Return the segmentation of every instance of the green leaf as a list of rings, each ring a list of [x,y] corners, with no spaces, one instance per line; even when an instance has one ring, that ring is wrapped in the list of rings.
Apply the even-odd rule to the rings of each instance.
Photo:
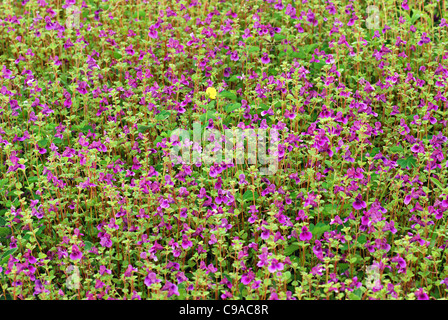
[[[278,41],[280,41],[286,38],[288,38],[284,35],[280,34],[275,34],[273,38]]]
[[[0,227],[0,237],[5,237],[10,234],[11,234],[11,232],[10,228],[6,227]]]
[[[357,238],[357,242],[361,243],[359,244],[364,244],[368,241],[367,240],[365,235],[362,235]]]
[[[405,150],[400,146],[395,146],[391,148],[390,147],[390,151],[394,153],[404,152],[403,151]]]
[[[327,216],[335,216],[337,214],[338,210],[338,205],[337,204],[331,205],[333,204],[328,204],[324,206],[323,214]]]
[[[360,299],[362,298],[357,295],[353,293],[350,293],[350,300],[362,300]]]
[[[28,180],[29,183],[37,182],[38,181],[38,177],[36,176],[31,176],[33,177],[29,177]]]
[[[1,262],[0,265],[2,265],[6,264],[9,259],[9,256],[13,254],[17,249],[17,247],[15,248],[7,250],[5,253],[4,252],[1,258]]]
[[[236,75],[232,75],[227,81],[229,82],[233,82],[238,81],[238,79]]]
[[[122,54],[120,54],[116,49],[113,54],[115,59],[121,59],[122,58]]]
[[[418,10],[411,10],[413,11],[413,15],[411,19],[411,23],[412,25],[422,16],[420,11]]]
[[[83,133],[87,134],[89,131],[93,133],[94,131],[93,127],[89,125],[84,126],[82,129],[80,129]]]
[[[32,232],[28,232],[21,238],[27,241],[29,240],[32,234],[30,233]]]
[[[315,48],[319,46],[320,45],[316,43],[312,43],[314,44],[311,44],[304,46],[304,49],[306,53],[308,53],[312,52]]]
[[[199,118],[201,122],[205,122],[209,120],[207,119],[214,119],[215,121],[216,117],[216,113],[213,111],[207,111],[206,113],[201,115]]]
[[[440,181],[439,181],[435,178],[434,177],[430,177],[431,181],[435,184],[441,189],[444,189]]]
[[[230,113],[231,112],[241,107],[241,103],[232,103],[228,105],[225,108],[226,112]]]
[[[186,298],[187,293],[186,292],[184,283],[180,283],[178,287],[179,296],[178,299],[181,300],[185,300]]]
[[[147,126],[142,125],[138,125],[138,127],[137,131],[141,133],[144,133],[154,125],[152,124],[151,124]]]
[[[248,51],[249,53],[253,52],[257,52],[260,51],[259,47],[255,46],[251,46]]]
[[[292,275],[290,271],[285,271],[287,272],[284,272],[283,276],[285,280],[286,278],[287,282],[288,284],[291,280],[292,282]]]
[[[404,168],[410,167],[408,168],[417,167],[417,163],[416,165],[417,160],[412,156],[410,156],[405,159],[401,159],[397,160],[397,164],[399,164],[401,168],[406,169]]]
[[[249,201],[253,201],[255,198],[255,201],[258,197],[258,196],[257,192],[253,193],[251,190],[247,190],[243,195],[243,201],[247,200]]]
[[[88,251],[93,247],[93,243],[88,241],[84,241],[85,247],[84,247],[86,251]]]
[[[158,114],[157,114],[155,118],[160,121],[163,120],[167,119],[170,115],[170,112],[166,110],[165,110],[163,111],[162,111]]]
[[[237,100],[237,96],[233,93],[228,91],[223,91],[218,94],[218,95],[224,97],[228,98],[235,101]]]
[[[209,103],[208,104],[206,108],[207,110],[214,109],[215,109],[216,100],[213,100]]]
[[[35,234],[38,235],[39,235],[44,231],[46,226],[44,225],[42,226],[37,230]]]
[[[60,138],[55,138],[53,141],[54,144],[62,144],[63,142],[64,141]]]
[[[306,58],[306,54],[301,50],[299,51],[293,52],[291,53],[291,57],[295,58],[304,59]]]
[[[292,244],[285,249],[285,253],[283,253],[287,256],[290,256],[292,254],[300,248],[300,246],[296,244]]]
[[[278,75],[278,71],[274,68],[269,68],[268,70],[268,74],[271,75],[275,76]]]
[[[373,157],[379,153],[380,152],[380,148],[376,147],[372,149],[369,153],[371,157]]]
[[[9,179],[1,179],[0,182],[0,187],[3,187],[7,182],[8,184]]]
[[[47,139],[43,139],[38,141],[38,146],[42,148],[46,147],[48,145],[48,141]]]
[[[265,111],[269,109],[269,106],[265,105],[267,104],[260,103],[258,107],[258,109]]]
[[[322,67],[327,63],[323,62],[318,62],[320,63],[313,63],[312,65],[313,69],[318,70],[322,69]]]
[[[311,224],[310,225],[310,230],[313,235],[313,236],[317,237],[330,229],[330,225],[325,224],[321,222],[315,225]]]

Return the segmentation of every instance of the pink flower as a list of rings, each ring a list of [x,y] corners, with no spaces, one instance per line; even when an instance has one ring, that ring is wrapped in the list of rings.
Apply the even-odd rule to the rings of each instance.
[[[416,295],[417,300],[429,300],[429,298],[427,294],[423,291],[423,288],[421,288],[415,292],[415,297]]]
[[[265,64],[270,63],[270,59],[268,55],[268,53],[264,53],[261,59],[261,62]]]
[[[230,60],[234,61],[238,61],[239,59],[238,52],[236,51],[232,52],[231,55]]]
[[[354,209],[357,210],[361,210],[362,208],[366,208],[366,204],[365,201],[362,200],[362,197],[360,193],[356,198],[354,203],[353,204]]]
[[[276,270],[281,271],[284,269],[284,264],[275,259],[273,259],[272,258],[271,263],[268,267],[269,272],[274,273]]]
[[[308,227],[304,226],[302,227],[302,231],[299,237],[301,241],[307,241],[311,240],[312,236],[312,234],[313,233],[309,232]]]
[[[408,5],[407,0],[404,0],[402,4],[402,8],[405,10],[410,10],[409,6]]]
[[[73,245],[72,248],[72,253],[70,255],[70,259],[73,260],[79,260],[81,259],[83,255],[81,251],[79,249],[77,245]]]

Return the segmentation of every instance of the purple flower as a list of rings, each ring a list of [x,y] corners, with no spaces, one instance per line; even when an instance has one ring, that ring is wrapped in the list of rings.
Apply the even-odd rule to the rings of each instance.
[[[232,72],[231,73],[231,68],[227,67],[224,69],[224,77],[228,77],[230,76]]]
[[[125,52],[129,55],[133,56],[135,54],[135,50],[133,48],[132,44],[130,45],[129,46],[125,48]]]
[[[187,235],[184,234],[182,238],[182,248],[186,249],[190,248],[193,244],[192,241],[189,240]]]
[[[309,231],[307,226],[303,226],[302,229],[302,231],[299,237],[301,241],[308,241],[312,239],[312,233],[310,232]]]
[[[110,239],[110,235],[108,234],[103,234],[105,235],[100,238],[100,244],[101,246],[110,248],[112,245],[112,240]]]
[[[249,183],[245,180],[245,176],[244,174],[240,174],[239,177],[240,181],[239,179],[239,184],[244,185],[244,184],[248,184]]]
[[[127,267],[127,268],[124,273],[124,276],[127,277],[128,277],[132,276],[132,272],[134,272],[138,271],[135,267],[134,269],[130,263]]]
[[[241,279],[241,283],[243,283],[245,285],[249,285],[255,278],[255,274],[251,271],[249,271],[249,272],[242,275]]]
[[[282,271],[284,268],[284,264],[275,259],[272,259],[270,265],[268,267],[269,272],[273,273],[278,270],[278,271]]]
[[[270,236],[270,232],[267,228],[266,230],[263,226],[262,230],[263,228],[263,232],[261,233],[261,237],[264,241],[265,240],[269,239]]]
[[[15,77],[12,77],[12,71],[6,68],[6,66],[3,66],[2,73],[3,73],[2,76],[6,79],[12,79]]]
[[[77,245],[73,245],[72,248],[72,253],[70,255],[70,259],[73,260],[79,260],[81,259],[83,255],[81,251],[79,249]]]
[[[160,207],[165,209],[170,207],[169,202],[167,199],[163,199],[163,197],[160,202]]]
[[[246,28],[244,31],[244,34],[242,36],[243,39],[247,39],[247,38],[252,36],[251,33],[250,29]]]
[[[279,300],[278,295],[276,292],[272,292],[269,299],[267,300]]]
[[[448,278],[443,278],[445,279],[441,280],[440,284],[445,284],[447,287],[448,289]]]
[[[408,0],[404,0],[402,4],[402,8],[405,10],[410,10],[410,9],[407,2],[408,2]]]
[[[224,300],[228,298],[232,298],[233,296],[230,292],[226,291],[221,295],[221,298]]]
[[[336,215],[334,218],[334,219],[331,220],[330,225],[331,225],[336,223],[340,225],[344,223],[343,222],[339,216],[340,215]]]
[[[137,158],[138,157],[134,157],[133,160],[133,165],[131,169],[133,170],[137,170],[141,168],[142,165],[141,164]]]
[[[182,208],[180,211],[179,216],[182,218],[186,219],[188,217],[187,212],[187,208]]]
[[[392,234],[394,234],[398,231],[397,230],[394,226],[394,222],[393,219],[390,223],[386,222],[385,227],[384,225],[383,231],[391,231]]]
[[[144,282],[147,287],[150,287],[152,284],[161,282],[161,280],[157,278],[157,277],[156,273],[152,272],[149,272],[146,277],[145,276]]]
[[[209,175],[211,175],[209,176],[213,178],[217,177],[218,173],[218,169],[214,166],[213,165],[210,169]]]
[[[249,213],[254,214],[260,211],[258,210],[257,210],[255,205],[252,205],[248,208],[250,208],[248,212]]]
[[[12,249],[17,248],[17,238],[16,240],[14,236],[11,236],[10,241],[10,249]],[[11,256],[12,258],[12,255]]]
[[[322,271],[325,271],[325,268],[320,264],[318,264],[318,265],[312,268],[311,273],[313,275],[322,275]]]
[[[48,151],[44,148],[40,148],[37,143],[35,146],[39,153],[40,154],[44,154]]]
[[[421,39],[417,44],[420,46],[424,45],[423,44],[431,42],[431,40],[428,36],[427,38],[427,33],[423,32],[422,37],[421,35]]]
[[[175,295],[179,296],[180,295],[178,289],[178,287],[174,284],[168,281],[167,281],[163,288],[160,290],[164,291],[168,291],[168,297],[172,297],[170,296]]]
[[[392,262],[396,262],[397,264],[396,268],[398,269],[398,273],[405,273],[406,271],[406,266],[407,266],[406,262],[403,258],[398,255],[391,259]]]
[[[233,51],[231,54],[230,59],[232,61],[238,61],[239,59],[238,53],[237,51]]]
[[[270,63],[270,59],[268,53],[264,53],[262,57],[261,58],[261,62],[265,64],[266,64]]]
[[[312,10],[310,8],[307,15],[307,21],[314,26],[317,26],[318,24],[318,22],[315,16],[314,12],[310,11]]]
[[[367,207],[365,201],[362,200],[362,196],[363,195],[359,194],[358,195],[356,198],[354,203],[353,204],[354,209],[356,210],[360,210]]]
[[[158,33],[156,29],[155,30],[154,26],[151,26],[148,33],[148,36],[153,39],[157,39],[158,37]]]
[[[297,213],[297,216],[295,220],[299,221],[303,221],[309,217],[305,214],[305,211],[301,209],[301,211],[300,209]]]
[[[69,7],[73,5],[74,4],[76,4],[76,0],[66,0],[65,4],[61,7],[64,8],[64,9]]]
[[[447,22],[445,18],[443,18],[442,17],[441,22],[439,26],[442,27],[448,27],[448,26]]]
[[[86,90],[87,84],[85,81],[81,81],[83,82],[80,82],[78,88],[77,87],[78,92],[82,94],[83,95],[87,93],[88,93],[87,88]]]
[[[429,300],[429,298],[427,294],[423,291],[423,288],[421,288],[415,292],[415,297],[416,295],[417,300]]]

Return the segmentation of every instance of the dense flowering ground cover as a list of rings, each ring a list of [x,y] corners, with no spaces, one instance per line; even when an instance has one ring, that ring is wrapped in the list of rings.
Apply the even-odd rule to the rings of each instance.
[[[46,0],[0,1],[0,267],[1,299],[439,299],[446,299],[448,282],[447,255],[447,97],[447,5],[445,0],[323,1],[242,0],[238,1],[197,0],[55,1]],[[278,130],[278,168],[272,175],[260,175],[261,164],[215,163],[173,164],[169,155],[176,140],[170,134],[176,129],[192,130],[194,121],[220,131],[233,127]]]

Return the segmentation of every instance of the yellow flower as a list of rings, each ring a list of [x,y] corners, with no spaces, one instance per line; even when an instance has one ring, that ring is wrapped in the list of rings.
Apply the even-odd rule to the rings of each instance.
[[[217,92],[215,88],[211,87],[208,87],[206,90],[206,94],[208,94],[211,100],[212,99],[216,99]]]

